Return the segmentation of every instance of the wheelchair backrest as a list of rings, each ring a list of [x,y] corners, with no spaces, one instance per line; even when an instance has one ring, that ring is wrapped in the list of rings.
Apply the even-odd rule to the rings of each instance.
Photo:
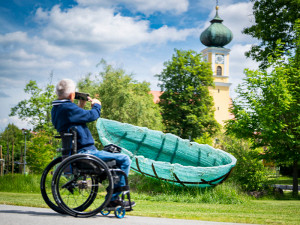
[[[58,149],[58,151],[61,151],[63,157],[67,157],[69,156],[77,153],[77,131],[75,127],[71,127],[73,128],[70,128],[69,132],[60,132],[60,136],[56,136],[56,138],[61,138],[62,144],[62,148]]]

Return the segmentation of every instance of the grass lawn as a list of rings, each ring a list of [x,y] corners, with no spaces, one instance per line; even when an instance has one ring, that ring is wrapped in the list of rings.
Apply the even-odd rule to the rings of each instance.
[[[128,215],[140,216],[159,217],[211,221],[247,223],[264,224],[299,224],[300,218],[299,207],[300,209],[300,201],[294,200],[251,200],[245,203],[239,204],[216,204],[194,203],[173,202],[167,201],[167,202],[136,199],[137,204],[133,211],[128,213]],[[0,204],[7,204],[24,206],[43,207],[47,207],[40,194],[16,193],[0,192]]]

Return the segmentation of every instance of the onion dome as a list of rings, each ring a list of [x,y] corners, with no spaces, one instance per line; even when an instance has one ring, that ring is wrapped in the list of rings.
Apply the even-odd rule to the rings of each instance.
[[[219,17],[218,12],[218,5],[216,8],[216,14],[214,18],[210,21],[211,25],[205,30],[204,30],[200,36],[200,39],[201,43],[208,47],[222,47],[226,45],[232,41],[233,35],[230,29],[229,29],[224,25],[222,24],[223,20]]]

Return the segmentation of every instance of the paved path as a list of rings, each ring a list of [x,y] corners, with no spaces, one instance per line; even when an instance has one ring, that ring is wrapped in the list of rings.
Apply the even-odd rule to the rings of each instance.
[[[182,224],[191,225],[239,225],[236,223],[231,223],[211,222],[192,220],[169,219],[165,218],[140,217],[134,216],[126,216],[122,219],[118,219],[112,215],[107,217],[102,216],[98,216],[87,218],[77,218],[65,215],[58,214],[50,209],[40,208],[26,207],[6,205],[0,205],[0,225],[70,225],[113,225],[184,225]]]
[[[293,185],[282,185],[277,184],[273,185],[274,187],[279,188],[283,190],[293,190]],[[300,186],[298,186],[298,190],[300,190]]]

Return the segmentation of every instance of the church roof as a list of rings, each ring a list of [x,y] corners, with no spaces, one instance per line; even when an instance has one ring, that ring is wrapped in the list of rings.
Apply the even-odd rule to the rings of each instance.
[[[231,42],[233,35],[230,29],[229,29],[224,25],[222,24],[223,20],[219,17],[218,12],[218,5],[216,8],[216,14],[214,18],[210,21],[211,25],[205,30],[204,30],[200,36],[200,39],[201,43],[208,47],[222,47]]]

